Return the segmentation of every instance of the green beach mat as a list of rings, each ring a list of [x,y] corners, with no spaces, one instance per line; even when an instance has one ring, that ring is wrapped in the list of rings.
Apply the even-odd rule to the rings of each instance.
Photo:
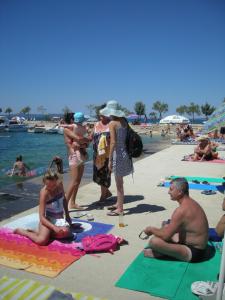
[[[181,177],[183,177],[187,179],[187,181],[190,181],[197,180],[201,182],[204,181],[218,183],[224,183],[225,181],[225,179],[223,178],[218,177],[216,178],[210,177],[206,177],[190,176],[177,176],[173,175],[173,176],[166,177],[166,179],[173,179]]]
[[[154,296],[172,300],[196,300],[197,296],[193,295],[190,288],[192,282],[201,280],[204,281],[210,280],[211,281],[216,281],[217,274],[219,273],[221,254],[217,251],[214,257],[207,261],[199,263],[190,263],[172,260],[162,260],[144,257],[143,252],[141,252],[131,264],[120,278],[115,285],[117,287],[148,293]]]

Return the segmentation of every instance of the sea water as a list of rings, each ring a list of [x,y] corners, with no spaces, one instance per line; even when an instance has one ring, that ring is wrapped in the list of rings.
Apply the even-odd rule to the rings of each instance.
[[[11,177],[6,175],[6,172],[12,168],[17,156],[22,155],[24,162],[28,165],[31,170],[39,168],[47,169],[51,162],[54,156],[60,156],[63,160],[64,169],[67,169],[68,167],[67,151],[64,143],[64,139],[63,135],[57,134],[43,134],[23,132],[0,132],[0,190],[7,185],[17,182],[19,179],[21,182],[21,178],[16,178],[16,176]],[[143,136],[142,139],[144,144],[150,143],[154,144],[163,140],[160,136],[153,136],[152,138],[148,136]],[[92,160],[92,143],[87,150],[89,156],[89,160]]]

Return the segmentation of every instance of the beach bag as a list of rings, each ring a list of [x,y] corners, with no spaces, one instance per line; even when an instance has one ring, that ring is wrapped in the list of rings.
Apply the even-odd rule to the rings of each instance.
[[[127,131],[126,142],[127,151],[130,159],[139,157],[142,153],[143,149],[143,145],[141,137],[128,125]]]
[[[120,240],[120,238],[113,236],[115,235],[109,234],[98,234],[94,236],[87,236],[82,239],[82,243],[83,249],[86,253],[103,252],[110,252],[112,255],[117,248],[119,244]]]

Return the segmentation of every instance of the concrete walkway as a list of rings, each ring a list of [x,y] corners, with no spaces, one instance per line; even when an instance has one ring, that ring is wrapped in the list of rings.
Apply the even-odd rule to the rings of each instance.
[[[113,255],[107,254],[101,254],[99,258],[91,255],[87,255],[71,265],[58,276],[52,279],[23,271],[19,271],[1,266],[0,275],[14,276],[20,278],[31,278],[47,284],[51,284],[65,290],[76,292],[81,292],[94,295],[98,297],[104,297],[113,300],[128,300],[160,299],[147,294],[114,287],[115,283],[134,259],[144,248],[146,241],[141,240],[137,237],[140,231],[149,225],[160,226],[162,221],[169,218],[173,210],[177,207],[177,203],[170,200],[167,188],[156,187],[160,180],[166,176],[172,175],[218,177],[224,176],[225,164],[194,162],[187,162],[181,161],[183,156],[193,152],[193,146],[180,145],[173,146],[136,162],[134,176],[129,176],[125,178],[124,183],[126,198],[125,196],[125,212],[124,221],[127,226],[123,228],[119,228],[118,223],[118,217],[110,217],[106,215],[108,209],[97,210],[91,204],[99,199],[100,191],[99,187],[93,183],[88,184],[81,187],[78,194],[78,204],[83,205],[89,205],[90,211],[94,215],[95,221],[109,223],[115,225],[111,233],[124,237],[130,244],[123,246]],[[214,227],[223,213],[221,207],[224,195],[218,192],[216,195],[204,195],[198,190],[190,190],[190,195],[199,202],[206,212],[209,222],[210,227]],[[26,215],[33,212],[37,212],[37,208],[33,208],[0,223],[0,226],[23,215]],[[114,197],[116,193],[115,182],[113,178],[111,189]]]

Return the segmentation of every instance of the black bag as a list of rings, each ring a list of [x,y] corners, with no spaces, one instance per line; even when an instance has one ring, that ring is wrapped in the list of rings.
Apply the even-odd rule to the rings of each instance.
[[[135,158],[139,157],[142,153],[143,149],[143,145],[141,137],[128,125],[127,131],[126,144],[128,154],[130,158]]]

